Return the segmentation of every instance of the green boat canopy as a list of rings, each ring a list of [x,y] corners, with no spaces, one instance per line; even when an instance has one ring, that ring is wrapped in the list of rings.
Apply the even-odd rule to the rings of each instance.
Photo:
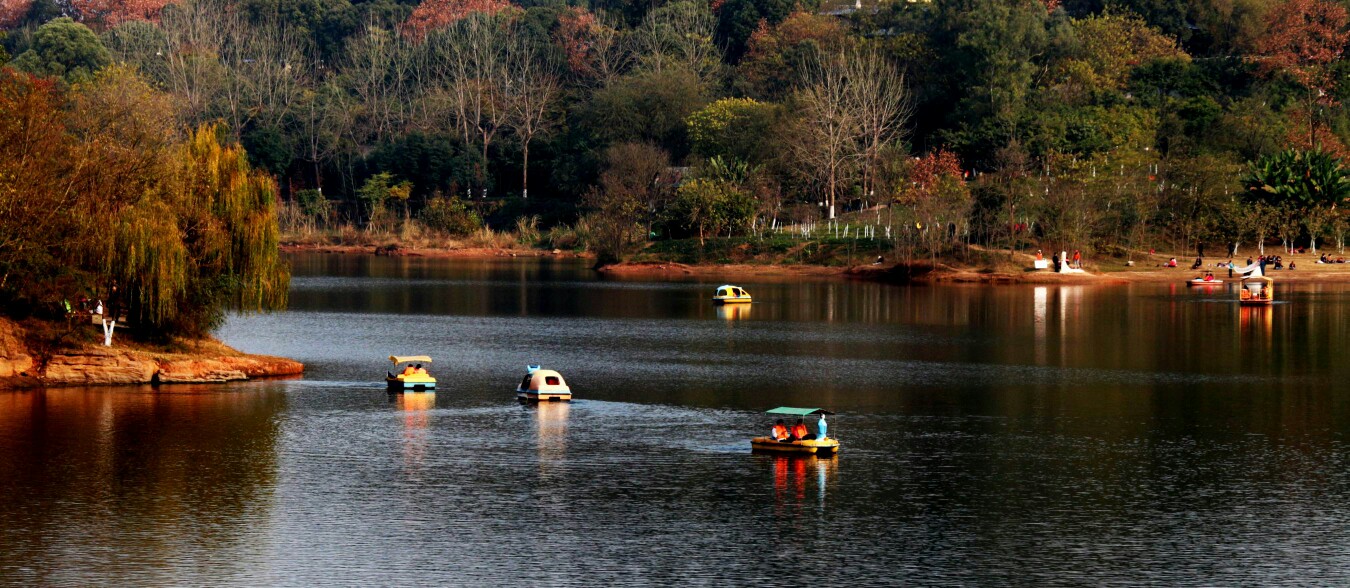
[[[769,414],[779,414],[800,416],[804,416],[816,414],[833,415],[835,412],[817,408],[778,407],[765,412]]]

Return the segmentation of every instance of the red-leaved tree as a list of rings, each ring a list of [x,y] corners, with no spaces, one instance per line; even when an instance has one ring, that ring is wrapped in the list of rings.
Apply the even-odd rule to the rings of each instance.
[[[1347,9],[1340,4],[1329,0],[1289,0],[1270,11],[1266,19],[1267,33],[1257,41],[1257,55],[1251,58],[1256,64],[1259,71],[1266,75],[1285,74],[1305,88],[1309,143],[1316,143],[1316,111],[1318,106],[1331,106],[1335,104],[1336,79],[1332,66],[1342,55],[1350,35],[1347,31]]]
[[[400,28],[401,33],[415,40],[422,40],[431,31],[443,28],[476,13],[494,15],[512,6],[507,0],[424,0],[413,12],[408,19]]]
[[[170,0],[61,0],[58,4],[76,20],[96,30],[105,30],[124,22],[133,21],[146,21],[157,22],[164,7],[171,3]]]
[[[0,29],[7,29],[18,25],[28,12],[34,0],[0,0]]]
[[[595,75],[595,33],[599,25],[594,14],[583,7],[569,7],[559,15],[557,28],[553,34],[554,41],[564,53],[569,70],[578,77],[589,77]]]

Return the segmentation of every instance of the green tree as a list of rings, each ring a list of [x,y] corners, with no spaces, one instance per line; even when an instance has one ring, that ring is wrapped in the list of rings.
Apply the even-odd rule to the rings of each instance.
[[[629,141],[655,143],[678,157],[688,152],[685,119],[704,105],[704,86],[689,68],[673,65],[661,71],[643,71],[624,77],[607,87],[595,92],[586,108],[586,119],[602,138],[614,143]]]
[[[478,230],[482,227],[482,222],[478,215],[466,205],[464,201],[454,196],[447,198],[438,196],[430,199],[419,214],[418,218],[428,229],[450,235],[466,235]]]
[[[394,220],[389,209],[389,203],[396,202],[406,204],[411,194],[412,186],[409,182],[395,182],[393,175],[388,172],[380,172],[368,178],[357,192],[358,197],[365,203],[365,207],[368,213],[368,228],[375,230],[390,230]]]
[[[693,113],[686,119],[687,131],[693,151],[705,157],[724,156],[750,162],[761,162],[772,155],[763,148],[779,115],[780,109],[778,105],[760,102],[747,98],[723,98]]]
[[[69,83],[91,80],[97,71],[111,62],[111,56],[97,36],[87,26],[74,22],[70,17],[60,17],[39,27],[28,50],[16,57],[12,64],[15,68],[40,76],[58,77]]]
[[[730,182],[711,178],[696,178],[680,184],[670,208],[670,214],[673,220],[688,230],[696,231],[702,246],[708,234],[715,234],[726,228],[729,232],[745,228],[756,212],[755,199]]]

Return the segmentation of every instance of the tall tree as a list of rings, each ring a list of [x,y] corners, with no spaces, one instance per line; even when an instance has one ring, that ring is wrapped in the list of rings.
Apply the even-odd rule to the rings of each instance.
[[[824,184],[824,201],[829,219],[835,218],[837,197],[848,174],[858,157],[857,144],[862,132],[863,124],[856,106],[854,89],[850,81],[848,58],[844,52],[823,54],[807,66],[802,76],[805,82],[795,98],[800,118],[791,145],[804,175],[815,178]]]
[[[529,157],[531,142],[538,136],[546,134],[552,130],[555,120],[553,111],[561,90],[561,83],[553,68],[522,36],[518,36],[512,44],[508,68],[511,78],[505,93],[510,125],[520,141],[522,152],[522,197],[528,199]]]
[[[870,201],[875,195],[875,172],[884,149],[890,144],[904,138],[908,130],[907,125],[912,109],[911,101],[904,74],[898,71],[895,65],[873,47],[867,47],[853,53],[848,60],[846,74],[851,92],[852,107],[857,117],[863,167],[863,193]]]
[[[1308,149],[1316,149],[1317,106],[1329,107],[1335,104],[1337,77],[1332,67],[1341,57],[1350,38],[1350,33],[1347,29],[1347,10],[1343,5],[1329,0],[1288,0],[1267,14],[1267,34],[1256,42],[1257,55],[1251,57],[1260,72],[1268,74],[1283,73],[1305,88],[1308,128]]]

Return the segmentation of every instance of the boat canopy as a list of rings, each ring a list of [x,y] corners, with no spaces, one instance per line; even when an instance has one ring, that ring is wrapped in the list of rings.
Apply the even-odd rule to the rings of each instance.
[[[432,359],[428,356],[423,355],[415,356],[395,356],[391,355],[389,358],[392,362],[397,363],[419,362],[428,363],[432,362]]]
[[[804,416],[816,414],[833,415],[835,412],[817,408],[778,407],[765,412],[769,414],[779,414],[800,416]]]

